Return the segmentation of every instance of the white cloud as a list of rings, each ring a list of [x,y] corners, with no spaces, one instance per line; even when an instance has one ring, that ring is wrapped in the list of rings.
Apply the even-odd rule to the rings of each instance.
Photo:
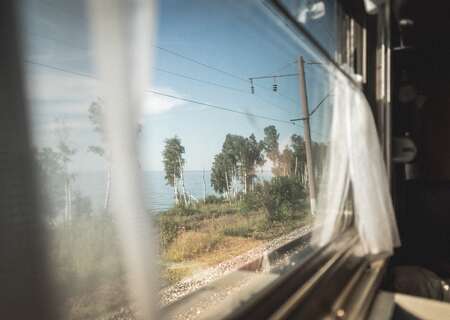
[[[146,100],[142,111],[142,115],[145,116],[161,114],[169,111],[186,103],[185,102],[172,98],[160,95],[150,93],[146,93]],[[176,96],[180,96],[175,90],[165,87],[167,88],[154,88],[155,91],[167,94]]]

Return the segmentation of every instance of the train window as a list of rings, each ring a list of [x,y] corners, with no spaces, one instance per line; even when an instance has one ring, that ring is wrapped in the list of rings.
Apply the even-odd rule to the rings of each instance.
[[[336,62],[346,67],[348,72],[361,75],[365,81],[365,52],[366,32],[361,14],[350,14],[339,1],[325,0],[278,0],[281,5],[293,19],[302,25],[319,43]]]
[[[144,203],[148,217],[159,230],[157,259],[160,271],[161,306],[170,306],[204,286],[235,270],[259,271],[216,286],[216,292],[171,313],[175,318],[191,318],[208,314],[210,308],[231,295],[241,294],[252,282],[257,291],[278,277],[282,266],[295,262],[284,255],[269,255],[272,251],[300,238],[299,248],[307,247],[320,180],[328,149],[330,125],[336,101],[332,96],[333,87],[326,60],[298,34],[286,27],[264,2],[183,1],[165,0],[157,2],[155,18],[156,31],[151,46],[154,58],[147,75],[152,84],[146,90],[146,102],[136,126]],[[84,1],[23,0],[21,11],[28,99],[30,107],[36,169],[39,175],[40,193],[50,237],[48,251],[55,282],[62,300],[60,313],[67,319],[134,317],[133,301],[127,295],[125,269],[114,217],[110,209],[115,196],[112,187],[117,181],[111,171],[112,162],[105,136],[104,114],[109,110],[101,91],[93,59],[94,51],[88,8]],[[324,46],[331,56],[336,57],[341,53],[335,26],[338,22],[334,1],[306,1],[298,6],[299,19]]]

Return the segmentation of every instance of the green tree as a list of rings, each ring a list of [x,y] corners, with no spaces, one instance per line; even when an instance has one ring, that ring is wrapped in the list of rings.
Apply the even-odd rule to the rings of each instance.
[[[211,185],[215,191],[221,194],[225,194],[227,200],[231,200],[232,194],[231,195],[232,181],[232,168],[233,164],[231,162],[229,157],[225,153],[221,152],[214,157],[214,159],[211,170]]]
[[[165,140],[165,146],[163,152],[163,160],[165,172],[165,177],[167,184],[174,188],[174,193],[175,199],[177,206],[182,200],[184,205],[188,205],[188,200],[185,189],[184,184],[184,180],[183,171],[185,163],[183,156],[185,149],[180,140],[177,136]]]
[[[264,164],[265,160],[263,154],[264,144],[261,142],[257,142],[254,134],[252,134],[247,138],[245,138],[241,153],[241,179],[244,184],[244,193],[246,193],[253,190],[253,183],[256,176],[256,167]]]
[[[294,172],[295,169],[293,165],[295,165],[295,157],[294,153],[290,148],[289,146],[285,146],[285,147],[279,157],[279,161],[278,172],[277,176],[291,176]]]
[[[291,137],[291,146],[293,150],[293,164],[290,166],[293,167],[293,171],[294,175],[300,177],[300,179],[305,185],[306,183],[307,175],[306,160],[305,143],[303,137],[294,133]]]
[[[264,128],[264,133],[265,135],[263,141],[264,151],[265,151],[268,158],[276,165],[277,162],[279,157],[279,136],[280,136],[275,126],[271,125]]]
[[[244,188],[244,194],[252,188],[254,179],[256,176],[256,167],[264,164],[264,157],[262,152],[264,148],[263,142],[257,142],[254,133],[247,138],[237,135],[228,134],[225,139],[222,149],[222,153],[223,153],[231,167],[232,179],[236,178],[240,181]]]

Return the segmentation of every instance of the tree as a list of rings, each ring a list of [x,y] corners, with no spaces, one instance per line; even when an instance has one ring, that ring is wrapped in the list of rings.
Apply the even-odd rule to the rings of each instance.
[[[211,170],[211,185],[215,191],[221,194],[225,194],[226,198],[230,201],[232,196],[231,192],[232,184],[232,168],[233,164],[231,162],[229,157],[225,153],[221,152],[214,157],[214,159]]]
[[[265,145],[261,142],[257,142],[254,133],[247,138],[237,135],[228,134],[225,139],[222,149],[222,152],[227,159],[231,172],[232,179],[231,183],[233,187],[233,181],[236,177],[244,187],[244,194],[253,186],[253,182],[255,177],[256,166],[264,164],[264,158],[262,152]]]
[[[77,150],[71,147],[69,129],[64,120],[56,119],[58,127],[57,126],[56,134],[58,141],[57,149],[60,155],[59,159],[60,159],[62,166],[62,170],[64,178],[65,202],[64,218],[66,221],[70,219],[72,215],[72,183],[75,179],[75,175],[70,168],[70,164],[74,155],[76,154]]]
[[[254,134],[252,134],[247,138],[245,138],[244,143],[242,147],[241,154],[241,174],[244,185],[244,193],[247,193],[248,191],[253,189],[253,183],[256,176],[256,167],[264,164],[265,160],[262,152],[264,148],[264,144],[261,142],[257,142]]]
[[[167,184],[174,188],[174,193],[175,199],[177,206],[182,199],[184,205],[188,205],[188,200],[185,189],[184,184],[183,168],[184,168],[185,161],[183,158],[183,154],[185,153],[185,149],[180,140],[176,135],[172,138],[165,140],[165,146],[163,152],[163,160],[165,172],[165,177]],[[179,188],[181,188],[181,197],[180,192]]]
[[[44,204],[45,211],[49,219],[55,218],[64,206],[65,202],[64,186],[65,182],[64,173],[61,161],[61,155],[48,146],[39,150],[35,150],[35,155],[36,161],[34,162],[38,179],[43,182],[44,188],[37,191],[40,193],[40,199],[45,199]]]
[[[290,146],[285,146],[285,147],[279,157],[279,174],[276,176],[291,176],[295,169],[295,159],[294,152],[288,147]]]
[[[88,147],[88,151],[100,157],[105,160],[106,164],[106,171],[105,194],[104,203],[103,207],[106,212],[109,207],[111,195],[111,185],[112,181],[111,166],[111,162],[110,155],[107,149],[105,148],[106,140],[105,130],[103,120],[103,116],[104,104],[102,99],[97,99],[97,101],[92,102],[88,110],[88,116],[90,121],[93,126],[93,131],[100,136],[101,145],[92,145]],[[136,137],[139,137],[142,131],[142,125],[138,124],[136,131]]]
[[[81,192],[79,191],[75,191],[74,194],[73,200],[72,200],[74,212],[76,216],[89,216],[92,212],[92,203],[90,198],[86,196],[83,196]]]
[[[263,141],[264,151],[265,151],[268,158],[276,165],[277,162],[279,157],[279,134],[276,128],[273,124],[264,128],[264,133],[265,135]]]
[[[92,145],[88,147],[88,152],[90,152],[97,155],[106,161],[106,174],[105,191],[105,195],[103,208],[106,212],[109,208],[111,189],[111,168],[110,157],[103,145]],[[105,132],[103,122],[103,103],[101,99],[96,100],[90,106],[88,112],[89,119],[94,127],[94,132],[100,135],[101,144],[105,144]]]
[[[306,153],[304,140],[302,136],[295,134],[291,135],[291,144],[293,151],[293,157],[294,155],[293,161],[294,175],[300,177],[300,179],[306,186],[307,180]]]

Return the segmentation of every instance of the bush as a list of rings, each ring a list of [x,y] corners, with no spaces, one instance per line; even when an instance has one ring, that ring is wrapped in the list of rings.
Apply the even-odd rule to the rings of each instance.
[[[260,197],[257,192],[250,192],[246,194],[243,194],[242,199],[240,203],[240,212],[246,214],[252,211],[256,211],[262,207],[264,205],[262,205]]]
[[[256,190],[259,200],[267,211],[269,221],[280,221],[285,219],[292,215],[297,211],[303,210],[306,196],[304,187],[298,177],[273,177],[270,182],[264,180],[264,183],[257,186]]]
[[[200,212],[198,209],[190,206],[187,207],[183,206],[177,206],[167,211],[167,214],[178,215],[185,216],[189,216],[194,215]]]
[[[177,237],[179,229],[181,227],[178,221],[170,216],[165,215],[161,214],[159,218],[160,245],[161,249],[163,250],[167,249],[171,242]]]
[[[205,203],[208,204],[220,204],[226,201],[225,200],[223,197],[219,196],[212,195],[208,195],[205,199]]]

